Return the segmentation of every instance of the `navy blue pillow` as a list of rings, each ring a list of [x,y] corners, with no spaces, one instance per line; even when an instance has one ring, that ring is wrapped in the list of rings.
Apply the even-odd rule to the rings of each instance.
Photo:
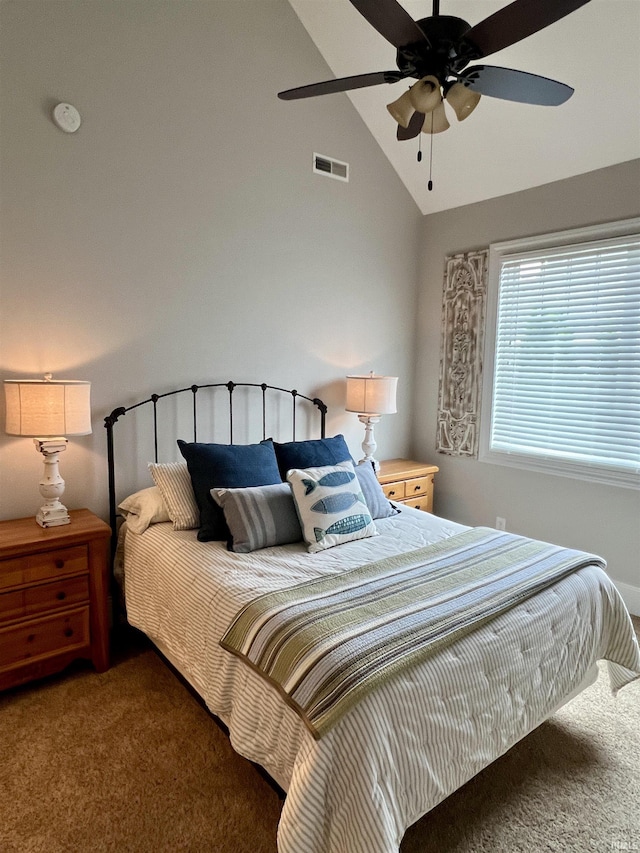
[[[272,441],[266,441],[259,444],[241,445],[231,445],[196,443],[187,443],[178,439],[179,450],[187,463],[197,504],[200,511],[200,527],[196,538],[201,541],[226,540],[230,535],[222,510],[213,499],[210,492],[211,488],[233,488],[259,486],[282,483]]]
[[[343,435],[340,434],[334,437],[315,440],[295,441],[284,443],[273,442],[278,465],[281,477],[285,481],[287,471],[294,468],[305,468],[332,465],[345,461],[353,461]]]

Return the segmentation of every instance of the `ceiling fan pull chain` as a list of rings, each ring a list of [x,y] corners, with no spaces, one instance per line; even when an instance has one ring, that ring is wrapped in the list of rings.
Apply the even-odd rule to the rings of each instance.
[[[433,148],[433,142],[434,136],[433,131],[430,135],[430,153],[429,170],[428,191],[432,191],[433,187],[432,174]],[[433,130],[433,113],[431,113],[431,125]]]
[[[422,161],[422,152],[421,147],[422,137],[420,133],[418,137],[419,139],[419,147],[417,155],[417,161],[420,162]]]

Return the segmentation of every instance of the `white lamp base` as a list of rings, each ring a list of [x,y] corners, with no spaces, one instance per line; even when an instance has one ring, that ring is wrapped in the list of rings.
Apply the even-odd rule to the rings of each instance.
[[[64,492],[65,483],[58,471],[59,453],[65,450],[67,445],[67,439],[63,437],[46,439],[34,438],[34,443],[37,449],[43,453],[45,466],[43,479],[39,482],[40,492],[45,502],[36,515],[36,521],[41,527],[45,528],[69,524],[70,518],[67,509],[59,500]]]
[[[365,436],[361,446],[365,455],[359,462],[368,462],[372,464],[377,474],[380,468],[380,463],[373,457],[377,447],[374,436],[374,425],[380,421],[380,416],[374,415],[359,414],[358,417],[361,423],[365,424]]]
[[[42,506],[36,515],[36,521],[41,527],[46,528],[68,524],[70,523],[70,517],[67,508],[58,501],[56,506],[49,506],[46,504]]]

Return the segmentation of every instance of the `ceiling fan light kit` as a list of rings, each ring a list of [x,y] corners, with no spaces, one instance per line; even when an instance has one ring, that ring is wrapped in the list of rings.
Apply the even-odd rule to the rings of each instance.
[[[399,126],[405,129],[409,128],[413,115],[417,112],[425,116],[421,131],[429,134],[442,132],[450,127],[443,104],[443,91],[446,92],[445,98],[454,111],[458,120],[461,121],[468,117],[478,104],[481,95],[459,82],[449,83],[442,91],[436,77],[429,75],[421,79],[395,101],[387,105],[387,109]],[[434,113],[435,113],[430,121],[428,116]]]
[[[382,71],[326,81],[280,92],[277,96],[285,101],[395,82],[411,76],[419,81],[386,108],[398,123],[397,140],[416,138],[423,131],[427,133],[441,132],[449,126],[442,102],[443,94],[461,122],[477,105],[481,95],[522,103],[550,106],[562,104],[574,93],[570,86],[548,78],[522,71],[485,65],[469,65],[536,33],[585,5],[590,0],[514,0],[473,27],[461,18],[439,14],[439,0],[433,0],[433,16],[415,21],[396,0],[349,0],[352,4],[377,31],[396,48],[397,71]],[[433,122],[422,120],[426,116],[433,115]]]

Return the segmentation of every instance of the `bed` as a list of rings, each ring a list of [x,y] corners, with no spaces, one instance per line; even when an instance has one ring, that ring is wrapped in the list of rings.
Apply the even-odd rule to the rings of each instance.
[[[117,409],[107,419],[111,510],[116,570],[124,595],[128,622],[145,633],[202,698],[211,712],[227,726],[233,749],[265,769],[286,794],[278,831],[279,853],[397,853],[406,828],[515,744],[595,678],[597,660],[607,660],[613,693],[640,675],[640,654],[631,621],[619,594],[596,558],[583,560],[580,567],[425,656],[377,683],[320,735],[272,681],[220,644],[239,615],[258,598],[312,585],[341,583],[362,567],[453,544],[471,533],[465,526],[407,507],[375,518],[375,533],[310,553],[304,540],[253,548],[244,553],[227,549],[227,540],[198,541],[199,530],[171,519],[165,493],[158,502],[158,481],[122,498],[115,482],[117,467],[113,428],[122,415],[146,404],[152,408],[153,473],[184,472],[183,461],[161,463],[158,434],[166,423],[174,427],[180,416],[158,414],[158,401],[181,393],[188,397],[193,420],[193,446],[199,444],[196,400],[202,389],[221,389],[230,412],[229,442],[233,444],[233,403],[245,386],[232,382],[194,386]],[[320,400],[263,384],[256,386],[262,408],[257,418],[263,443],[271,437],[265,397],[272,392],[288,396],[293,414],[293,432],[281,446],[306,445],[296,436],[296,419],[300,422],[299,406],[306,403],[320,414],[319,441],[325,441],[326,408]],[[241,539],[235,521],[230,523],[236,545]],[[125,518],[116,538],[119,505]]]

